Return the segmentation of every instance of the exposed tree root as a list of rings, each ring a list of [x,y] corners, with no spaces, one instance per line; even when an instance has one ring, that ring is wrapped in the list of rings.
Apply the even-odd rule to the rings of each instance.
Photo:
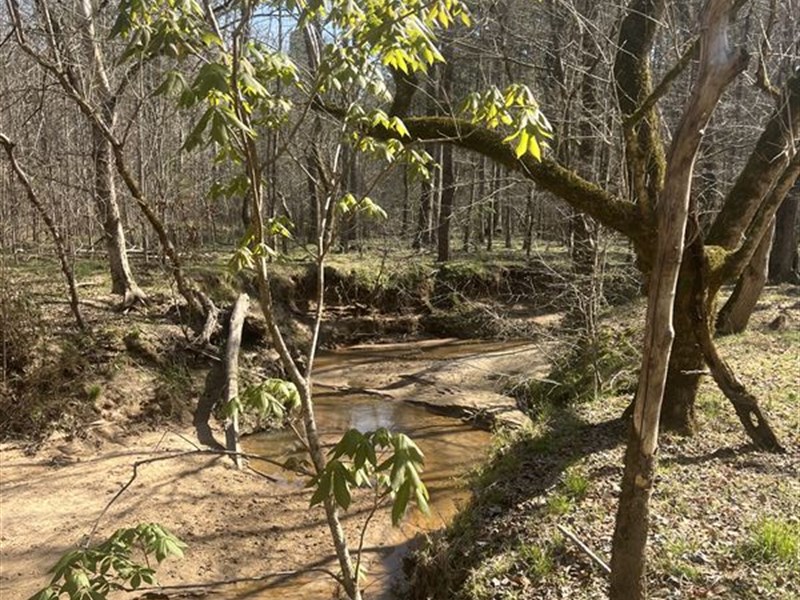
[[[210,340],[219,327],[219,317],[220,311],[213,301],[204,293],[198,290],[194,290],[193,292],[197,300],[202,307],[205,321],[196,343],[202,346],[206,346],[210,344]]]
[[[148,297],[144,291],[135,283],[131,283],[125,290],[122,301],[116,308],[120,312],[124,313],[139,305],[146,306]]]
[[[760,408],[756,397],[746,389],[726,362],[719,354],[711,336],[708,324],[697,328],[697,337],[712,375],[719,388],[731,402],[747,434],[758,447],[771,452],[784,453],[785,451]]]

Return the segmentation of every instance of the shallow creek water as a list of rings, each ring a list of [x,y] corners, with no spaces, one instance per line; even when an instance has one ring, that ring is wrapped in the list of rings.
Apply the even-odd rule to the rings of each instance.
[[[433,414],[427,410],[401,401],[394,401],[372,395],[333,393],[320,388],[315,399],[316,415],[322,437],[329,445],[351,427],[365,432],[381,427],[409,434],[427,456],[423,478],[431,494],[431,514],[423,515],[415,507],[408,512],[399,528],[390,527],[388,508],[374,517],[365,547],[368,576],[365,589],[365,599],[392,599],[392,587],[401,578],[402,560],[410,541],[418,534],[441,528],[451,520],[460,506],[466,502],[468,494],[461,484],[464,475],[484,457],[490,441],[490,435],[456,419]],[[351,348],[346,350],[321,354],[317,364],[317,371],[322,379],[338,371],[346,378],[350,368],[372,362],[389,373],[401,362],[405,364],[415,360],[444,360],[506,349],[513,345],[491,343],[439,341],[437,342]],[[325,575],[294,577],[276,586],[274,581],[269,585],[262,584],[242,586],[230,597],[291,600],[324,600],[332,597],[332,587]],[[301,456],[301,448],[291,432],[282,431],[252,436],[245,440],[245,451],[282,461],[293,455]],[[288,479],[276,469],[263,468],[272,475],[281,477],[285,494],[305,493],[302,479]],[[352,519],[361,522],[365,513],[358,510],[369,505],[368,499],[362,498],[344,515],[346,522]],[[298,566],[319,564],[321,558],[296,556]],[[350,522],[350,543],[355,546],[354,525]],[[328,551],[325,565],[337,570]],[[317,519],[314,527],[325,527]]]

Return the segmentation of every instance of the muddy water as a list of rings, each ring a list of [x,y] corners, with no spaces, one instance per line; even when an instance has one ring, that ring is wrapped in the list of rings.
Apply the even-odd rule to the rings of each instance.
[[[330,444],[349,428],[367,431],[382,427],[408,434],[416,441],[426,456],[424,480],[431,494],[431,514],[424,515],[414,508],[408,514],[399,528],[390,527],[388,509],[373,518],[365,548],[368,574],[365,590],[365,599],[392,599],[392,589],[400,578],[403,554],[407,551],[408,542],[419,534],[439,529],[451,520],[468,495],[462,484],[464,475],[485,455],[490,439],[488,434],[458,420],[433,414],[423,408],[374,396],[318,393],[315,402],[317,418],[323,439]],[[319,357],[318,373],[347,372],[348,367],[376,361],[389,372],[399,362],[455,358],[478,352],[492,352],[511,347],[506,345],[442,341],[424,344],[353,348],[341,352],[324,354]],[[332,589],[325,576],[305,576],[288,580],[282,585],[242,586],[234,597],[291,600],[324,600],[332,597]],[[302,456],[302,450],[293,434],[285,431],[252,436],[245,443],[246,451],[282,461],[292,456]],[[356,542],[353,533],[363,520],[364,513],[352,508],[345,515],[352,545]],[[303,480],[283,479],[282,483],[290,493],[299,493]],[[297,556],[299,566],[321,563],[323,558]],[[336,570],[329,554],[324,564]],[[285,477],[275,469],[271,475]]]

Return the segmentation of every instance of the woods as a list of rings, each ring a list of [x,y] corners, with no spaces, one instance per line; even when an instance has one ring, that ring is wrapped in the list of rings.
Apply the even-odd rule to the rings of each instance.
[[[525,453],[525,435],[570,436],[583,401],[610,406],[609,423],[625,423],[627,444],[616,503],[615,529],[601,542],[611,557],[606,593],[617,599],[648,598],[650,507],[659,490],[659,436],[687,436],[686,449],[717,440],[703,385],[715,384],[749,449],[779,462],[797,450],[796,426],[781,416],[798,408],[792,369],[779,374],[780,401],[755,377],[742,377],[735,335],[761,335],[759,310],[773,310],[774,349],[796,355],[798,261],[800,94],[800,4],[795,0],[632,1],[614,6],[579,0],[563,3],[367,0],[363,2],[214,2],[5,0],[0,16],[0,146],[0,183],[4,439],[47,438],[62,428],[59,393],[76,399],[71,435],[91,439],[88,416],[135,412],[106,399],[116,362],[78,358],[118,347],[154,382],[159,425],[190,411],[198,442],[243,468],[260,459],[242,449],[240,421],[267,433],[288,427],[302,450],[285,461],[263,459],[306,481],[311,506],[321,505],[336,566],[322,568],[351,600],[367,597],[361,573],[367,525],[384,509],[396,526],[413,504],[425,512],[431,500],[423,473],[426,453],[407,434],[381,421],[347,427],[334,439],[315,413],[330,349],[362,342],[454,337],[528,340],[547,348],[550,374],[528,373],[514,362],[485,375],[493,389],[438,387],[438,394],[464,397],[438,410],[494,426],[510,421],[526,433],[505,451]],[[103,562],[84,547],[37,598],[109,592],[117,585],[74,578]],[[467,591],[464,582],[492,561],[482,561],[445,591],[425,585],[425,551],[416,558],[409,597],[508,597]],[[340,392],[397,401],[393,394],[416,381],[398,362],[398,378],[333,385]],[[69,305],[71,323],[45,313],[55,279],[37,274],[52,259],[66,284],[49,303]],[[368,502],[362,530],[347,524],[353,499]],[[511,552],[543,568],[553,557],[554,543],[538,553]],[[620,432],[610,427],[593,453],[621,446]],[[154,584],[155,578],[131,580],[136,569],[116,571],[122,587]],[[157,529],[144,554],[174,535]],[[482,404],[484,396],[498,393],[516,405]],[[209,423],[219,419],[226,444],[215,443]],[[481,518],[480,483],[474,505],[463,519]],[[195,370],[206,372],[201,397],[194,392]],[[597,563],[596,548],[570,533]]]

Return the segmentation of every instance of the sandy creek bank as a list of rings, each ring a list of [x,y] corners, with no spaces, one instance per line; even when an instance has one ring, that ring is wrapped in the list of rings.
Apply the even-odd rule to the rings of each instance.
[[[524,419],[509,399],[495,392],[497,374],[546,373],[546,347],[532,344],[433,340],[400,344],[356,347],[321,355],[316,369],[318,417],[326,444],[334,442],[349,426],[367,430],[384,425],[408,432],[427,454],[425,478],[432,495],[432,512],[426,517],[413,510],[397,530],[390,528],[388,514],[377,514],[366,536],[367,598],[391,598],[389,581],[397,576],[406,542],[420,532],[440,527],[466,498],[457,479],[480,459],[489,442],[488,434],[446,414],[518,422]],[[189,590],[163,590],[172,597],[250,598],[254,599],[329,598],[335,593],[324,576],[294,576],[285,573],[335,565],[321,508],[308,509],[308,494],[301,481],[282,475],[276,483],[250,471],[236,472],[225,458],[197,453],[142,465],[134,482],[102,519],[95,540],[103,539],[118,527],[153,521],[164,525],[190,545],[185,560],[168,560],[159,569],[159,580],[164,587],[277,574],[262,581]],[[83,540],[110,499],[131,476],[133,463],[172,452],[194,450],[194,432],[189,429],[107,437],[100,445],[53,439],[33,458],[10,445],[0,448],[0,599],[24,599],[48,581],[44,573],[66,549]],[[296,451],[288,434],[277,433],[248,437],[245,450],[278,458]],[[344,516],[350,542],[355,544],[369,505],[356,502]],[[275,477],[278,471],[253,465]]]

